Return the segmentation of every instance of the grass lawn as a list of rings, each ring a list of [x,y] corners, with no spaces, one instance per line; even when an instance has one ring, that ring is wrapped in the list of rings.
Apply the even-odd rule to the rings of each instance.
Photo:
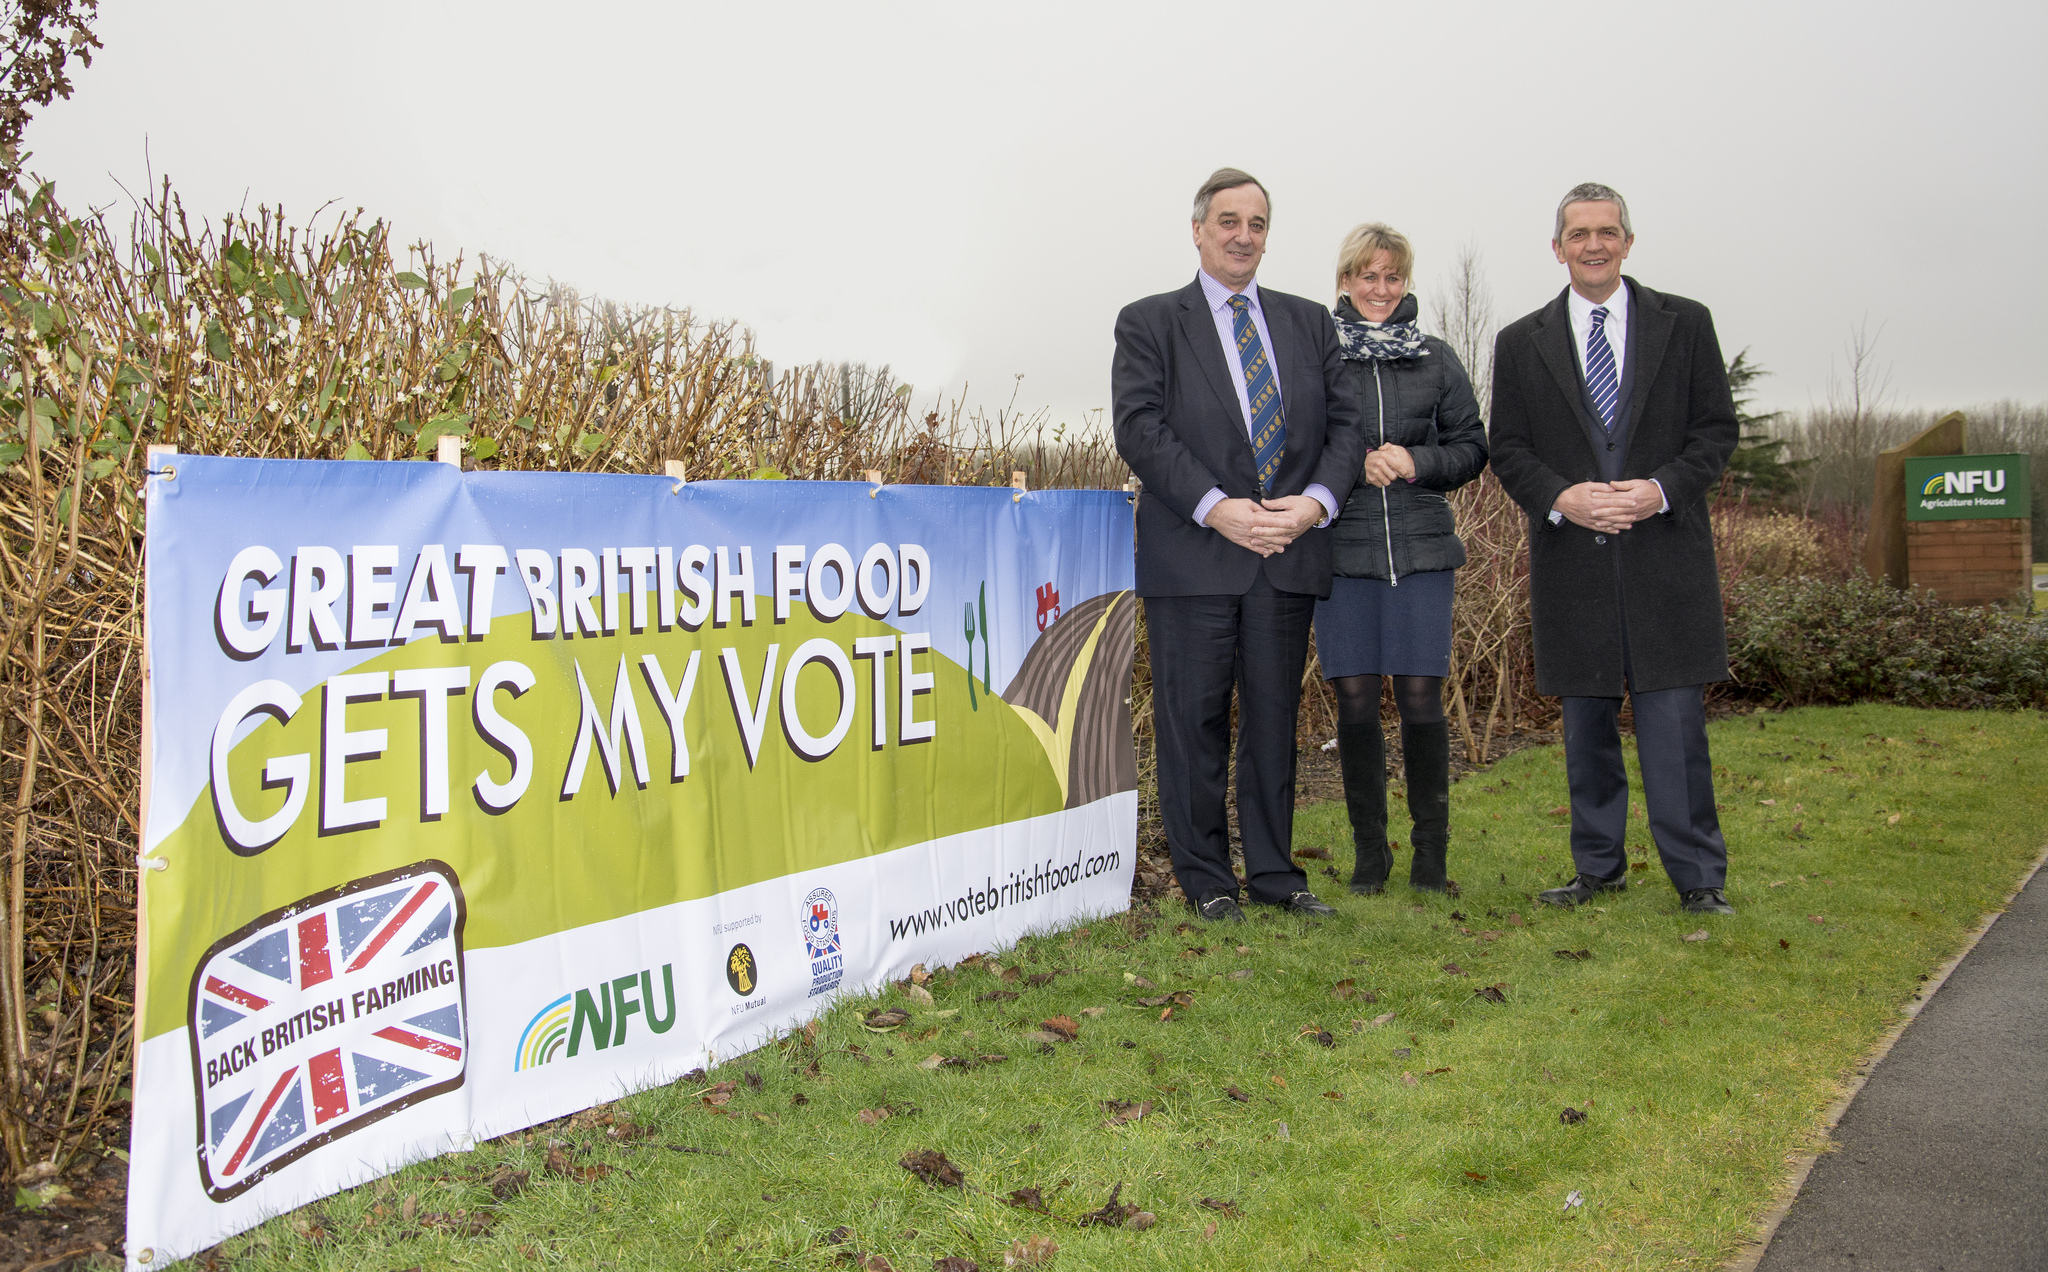
[[[1857,1058],[2015,882],[2048,836],[2048,717],[1865,707],[1731,717],[1711,728],[1738,918],[1683,915],[1638,821],[1639,887],[1574,914],[1535,907],[1533,893],[1569,876],[1562,751],[1523,751],[1454,788],[1452,866],[1463,896],[1353,898],[1311,860],[1311,882],[1341,913],[1321,926],[1260,911],[1242,927],[1188,925],[1186,913],[1141,911],[1038,939],[931,979],[929,1006],[895,989],[823,1016],[816,1039],[746,1056],[708,1076],[730,1092],[675,1086],[623,1098],[603,1113],[442,1157],[270,1223],[221,1250],[232,1268],[842,1268],[855,1247],[904,1272],[956,1255],[995,1270],[1015,1240],[1051,1237],[1054,1269],[1515,1268],[1712,1267],[1747,1237]],[[1349,872],[1342,806],[1321,804],[1298,817],[1298,847],[1329,847]],[[1076,1225],[1122,1182],[1121,1199],[1157,1216],[1151,1227]],[[965,1171],[965,1188],[921,1183],[898,1160],[931,1148]],[[488,1179],[503,1166],[531,1173],[526,1190],[495,1200]],[[899,1005],[913,1018],[889,1034],[864,1029],[864,1014]],[[1062,1014],[1078,1024],[1077,1040],[1045,1043],[1026,1036]],[[994,1055],[1007,1061],[925,1070],[927,1058]],[[1050,1214],[1012,1206],[1007,1194],[1039,1188]],[[1181,992],[1191,1005],[1136,1005]]]

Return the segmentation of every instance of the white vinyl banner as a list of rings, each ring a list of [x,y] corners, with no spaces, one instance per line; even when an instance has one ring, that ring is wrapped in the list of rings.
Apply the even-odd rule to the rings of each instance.
[[[153,739],[127,1251],[130,1268],[162,1267],[279,1213],[425,1157],[533,1125],[737,1056],[808,1020],[840,996],[1127,904],[1135,860],[1136,791],[1127,696],[1133,636],[1129,505],[1124,495],[847,486],[456,472],[444,465],[278,463],[181,457],[173,476],[150,479],[148,605]]]

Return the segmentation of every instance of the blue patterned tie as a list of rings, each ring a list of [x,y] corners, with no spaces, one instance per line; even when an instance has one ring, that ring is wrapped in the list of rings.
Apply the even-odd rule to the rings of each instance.
[[[1251,318],[1247,298],[1234,294],[1228,302],[1234,313],[1233,330],[1251,416],[1251,434],[1262,498],[1269,493],[1285,452],[1285,426],[1280,395],[1257,329]]]
[[[1604,428],[1611,431],[1613,425],[1618,388],[1618,375],[1612,351],[1604,330],[1609,311],[1604,305],[1592,309],[1586,348],[1586,368],[1588,388]]]

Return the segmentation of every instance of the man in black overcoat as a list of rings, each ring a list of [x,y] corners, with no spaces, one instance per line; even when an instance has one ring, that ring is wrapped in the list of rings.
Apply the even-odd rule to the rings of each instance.
[[[1702,699],[1704,684],[1728,679],[1726,639],[1707,500],[1739,438],[1733,402],[1710,313],[1698,302],[1659,293],[1620,273],[1634,239],[1623,197],[1607,186],[1586,183],[1568,192],[1557,213],[1553,250],[1570,274],[1570,286],[1546,306],[1504,328],[1496,343],[1490,435],[1494,471],[1530,519],[1530,585],[1538,692],[1562,696],[1575,880],[1540,897],[1567,907],[1625,887],[1628,786],[1617,722],[1623,693],[1631,697],[1650,833],[1687,912],[1733,914],[1724,896],[1727,853],[1717,818]]]
[[[1185,288],[1132,302],[1117,316],[1112,377],[1115,440],[1120,454],[1143,483],[1136,514],[1136,583],[1145,607],[1150,648],[1160,809],[1175,871],[1185,894],[1207,920],[1242,921],[1225,817],[1232,689],[1238,694],[1237,809],[1249,899],[1317,917],[1335,912],[1312,893],[1291,857],[1296,719],[1314,603],[1331,589],[1331,551],[1327,529],[1361,470],[1363,442],[1331,315],[1321,304],[1259,287],[1254,277],[1265,247],[1271,205],[1264,187],[1242,170],[1221,169],[1196,194],[1191,227],[1201,270]]]

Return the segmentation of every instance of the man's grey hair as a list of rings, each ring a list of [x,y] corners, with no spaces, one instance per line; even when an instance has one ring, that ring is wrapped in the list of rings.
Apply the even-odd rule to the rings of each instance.
[[[1268,214],[1270,218],[1272,201],[1266,187],[1250,174],[1231,166],[1219,169],[1209,176],[1196,193],[1193,204],[1192,221],[1199,224],[1205,221],[1214,195],[1222,191],[1246,185],[1257,186],[1268,205]]]
[[[1626,237],[1633,238],[1633,233],[1628,208],[1622,195],[1610,186],[1595,182],[1586,182],[1575,186],[1566,194],[1558,206],[1556,214],[1553,241],[1561,240],[1567,207],[1574,203],[1587,202],[1611,202],[1618,208],[1621,229]]]

